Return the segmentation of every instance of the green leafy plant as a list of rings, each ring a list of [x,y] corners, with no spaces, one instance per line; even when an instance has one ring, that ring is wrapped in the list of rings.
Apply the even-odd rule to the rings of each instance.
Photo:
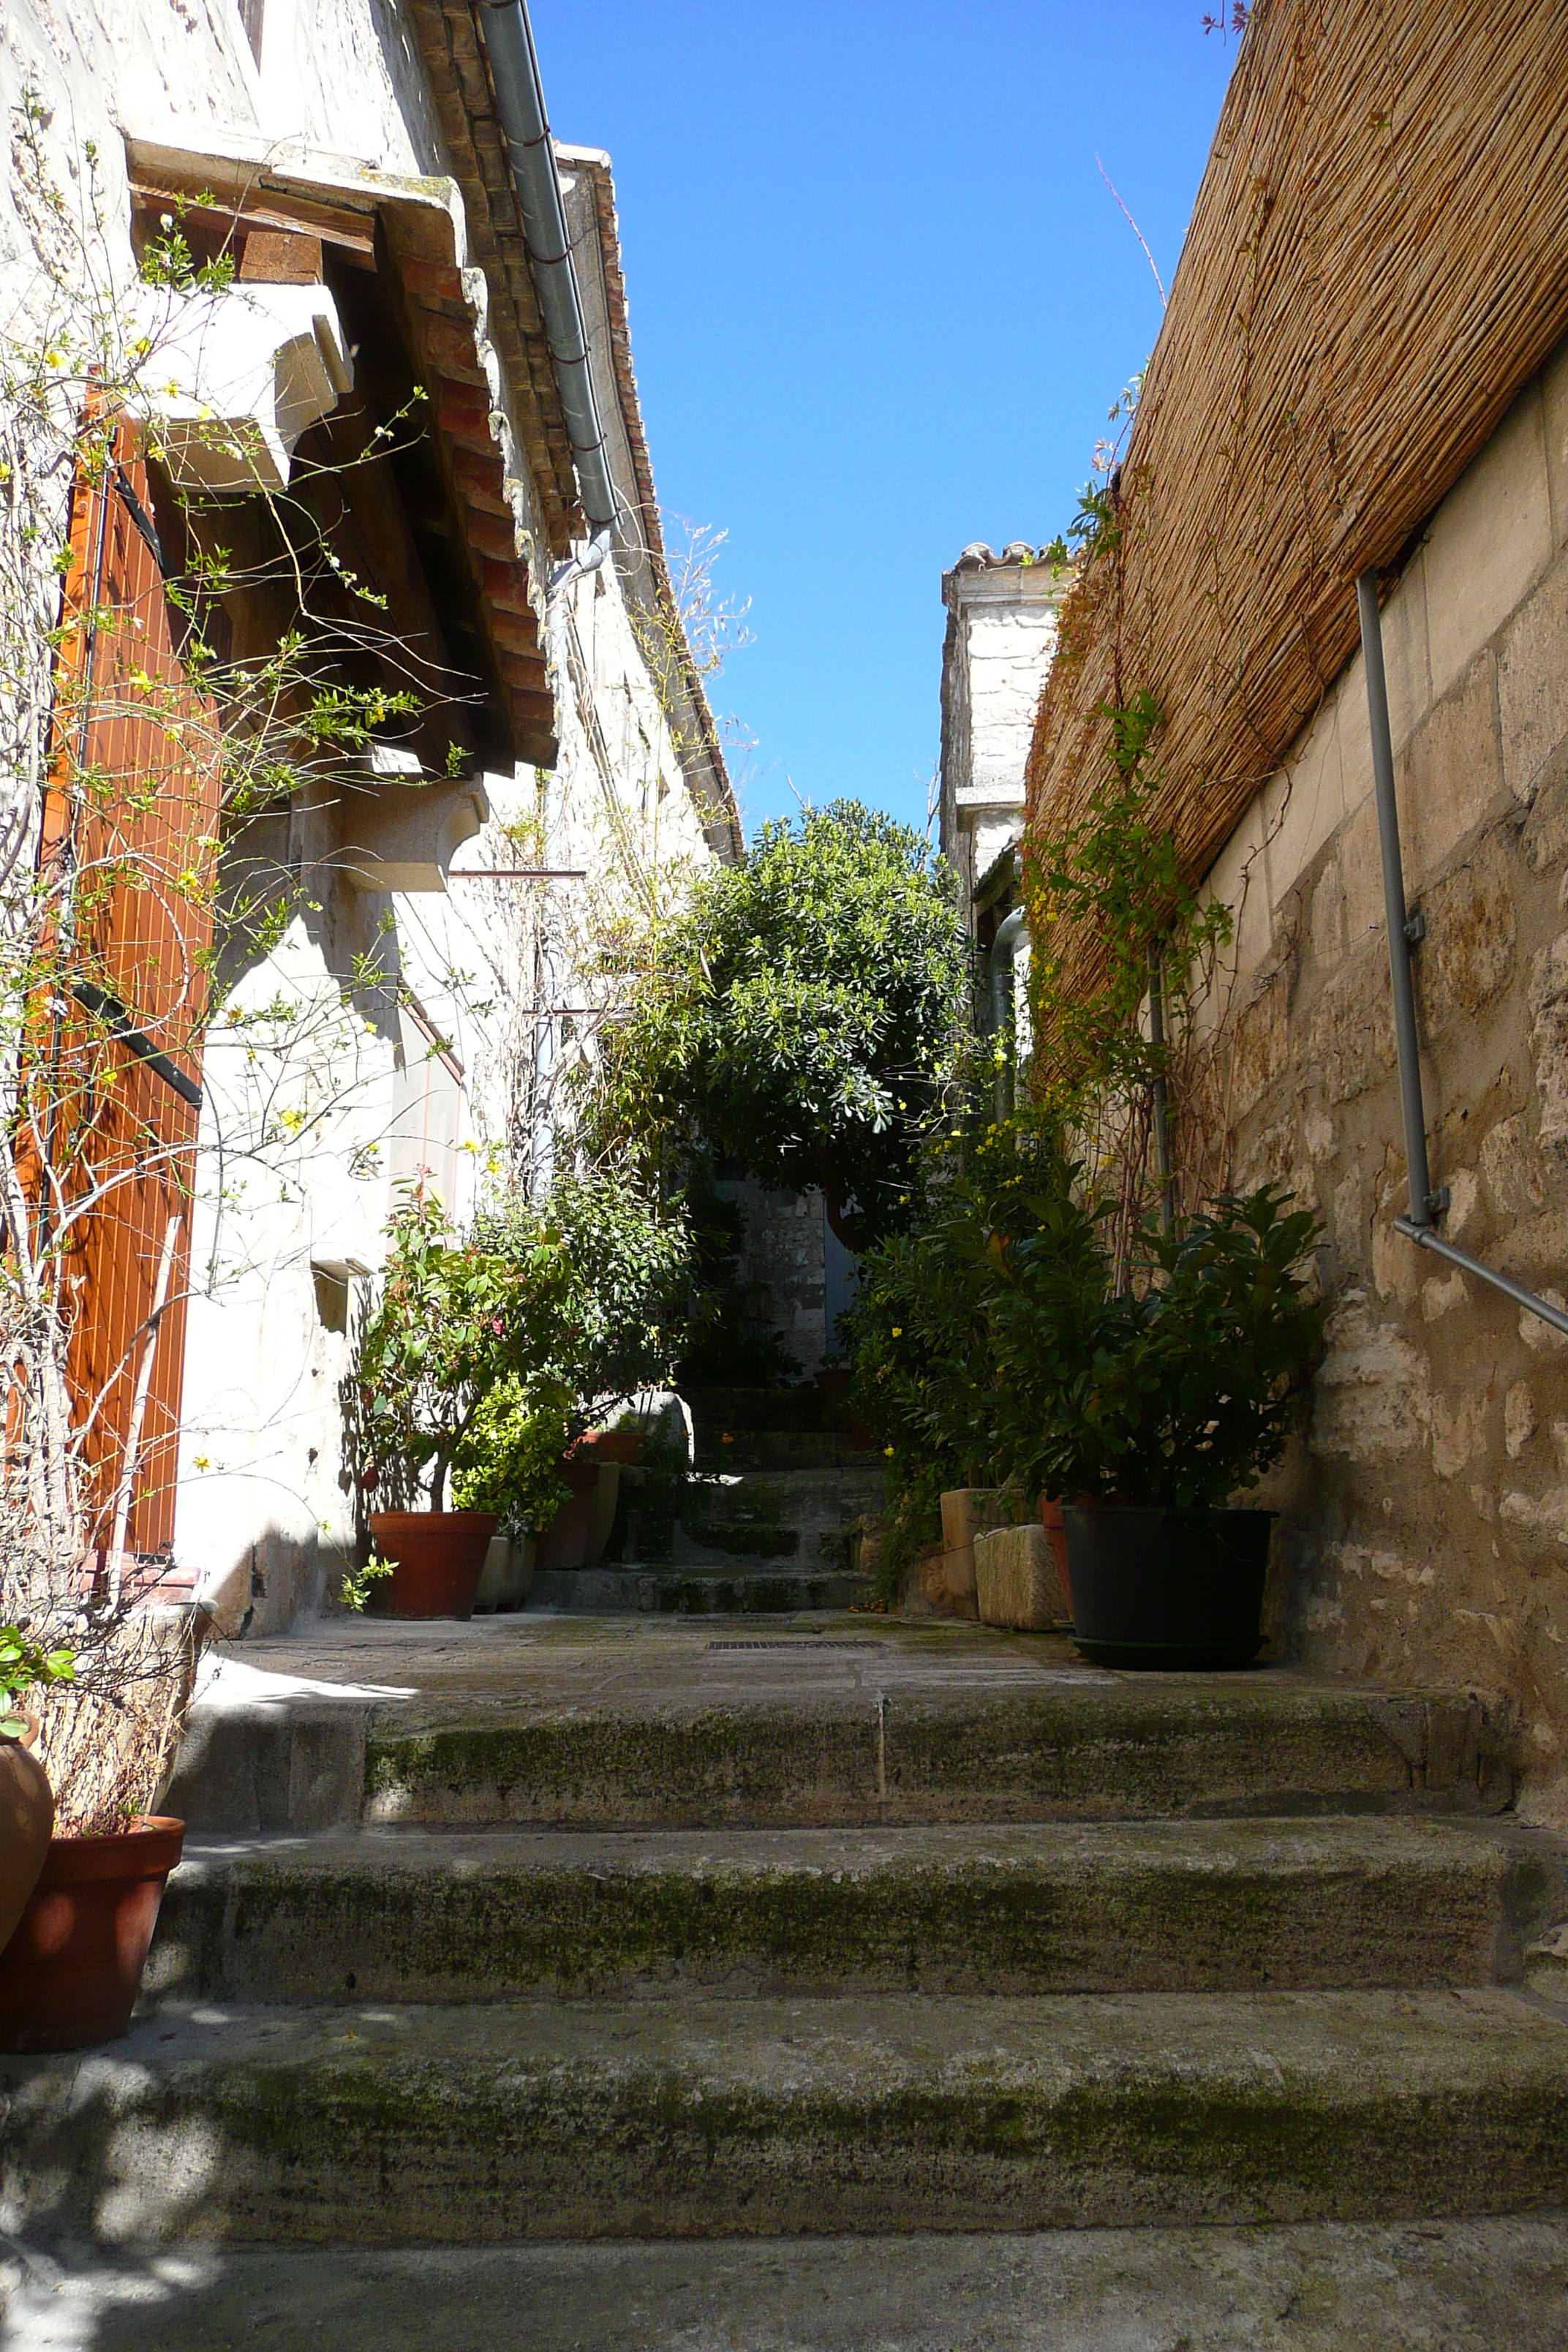
[[[890,1237],[868,1255],[857,1299],[845,1319],[854,1360],[852,1409],[883,1450],[888,1470],[888,1510],[879,1576],[889,1599],[905,1565],[940,1539],[938,1504],[942,1490],[962,1486],[1007,1486],[1023,1475],[1050,1406],[1051,1381],[1045,1366],[1016,1359],[1003,1370],[992,1325],[1008,1251],[1027,1243],[1037,1269],[1054,1265],[1074,1295],[1098,1297],[1107,1278],[1098,1220],[1075,1199],[1076,1167],[1067,1160],[1052,1119],[1027,1107],[1001,1122],[971,1124],[931,1153],[917,1227],[913,1234]]]
[[[517,1531],[545,1527],[568,1491],[560,1465],[570,1438],[574,1391],[547,1373],[526,1379],[514,1373],[485,1394],[454,1459],[453,1491],[458,1508],[494,1513]]]
[[[477,1220],[474,1237],[480,1247],[526,1266],[544,1246],[559,1252],[563,1284],[560,1316],[534,1370],[567,1392],[569,1401],[603,1415],[640,1391],[667,1383],[685,1339],[691,1295],[691,1238],[685,1219],[674,1209],[662,1209],[633,1178],[612,1171],[559,1171],[542,1206],[517,1193]]]
[[[368,1606],[375,1585],[395,1573],[395,1563],[373,1551],[359,1569],[346,1571],[342,1580],[340,1597],[342,1605],[353,1612],[363,1612]]]
[[[1034,1428],[1012,1417],[1018,1468],[1033,1486],[1067,1497],[1087,1493],[1110,1502],[1181,1508],[1220,1507],[1273,1466],[1310,1408],[1310,1379],[1321,1354],[1324,1307],[1317,1292],[1312,1257],[1321,1232],[1310,1212],[1289,1209],[1288,1194],[1269,1185],[1247,1195],[1225,1194],[1169,1235],[1145,1223],[1136,1284],[1117,1293],[1085,1263],[1028,1237],[996,1252],[998,1284],[988,1318],[1004,1395],[1014,1382],[1030,1384],[1039,1418]]]
[[[659,1181],[674,1168],[724,1157],[763,1183],[790,1191],[821,1187],[831,1227],[851,1251],[906,1224],[921,1146],[941,1122],[957,1032],[955,1010],[967,994],[967,954],[951,881],[932,862],[920,835],[854,802],[842,802],[763,828],[742,859],[697,877],[684,908],[660,919],[637,969],[621,971],[629,1010],[601,1031],[599,1058],[584,1083],[584,1129],[597,1150],[630,1152]]]
[[[46,1690],[74,1678],[75,1653],[65,1647],[47,1649],[27,1638],[16,1626],[0,1626],[0,1738],[17,1738],[28,1728],[28,1717],[12,1703],[34,1689]]]
[[[406,1506],[419,1496],[432,1510],[443,1508],[447,1478],[489,1392],[510,1379],[525,1377],[547,1362],[560,1334],[567,1296],[567,1267],[559,1244],[546,1232],[506,1253],[457,1238],[439,1202],[421,1189],[409,1192],[389,1222],[389,1250],[382,1296],[362,1335],[356,1372],[357,1436],[363,1484],[380,1507]]]

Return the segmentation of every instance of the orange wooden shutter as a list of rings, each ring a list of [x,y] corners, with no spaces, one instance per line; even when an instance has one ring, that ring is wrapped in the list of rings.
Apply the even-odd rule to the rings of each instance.
[[[69,1332],[68,1367],[76,1418],[89,1426],[84,1451],[93,1541],[109,1543],[133,1422],[141,1422],[126,1545],[145,1555],[172,1546],[208,951],[221,780],[214,711],[186,679],[155,541],[152,493],[133,428],[121,423],[108,435],[105,459],[80,467],[73,488],[51,779],[46,797],[40,857],[61,909],[47,1045],[38,1036],[32,1073],[33,1150],[54,1172],[57,1199],[37,1196],[63,1253]]]

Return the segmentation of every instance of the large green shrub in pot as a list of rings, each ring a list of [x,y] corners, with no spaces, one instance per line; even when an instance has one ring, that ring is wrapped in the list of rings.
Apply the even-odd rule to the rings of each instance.
[[[1079,1200],[1079,1175],[1049,1118],[1026,1108],[1000,1122],[974,1122],[933,1151],[914,1232],[885,1241],[866,1256],[858,1297],[845,1321],[856,1367],[851,1407],[883,1450],[889,1471],[889,1521],[883,1556],[888,1596],[904,1562],[938,1539],[937,1498],[949,1486],[1014,1485],[1029,1473],[1051,1408],[1068,1303],[1088,1315],[1106,1287],[1099,1212]],[[1051,1271],[1058,1291],[1057,1349],[1016,1350],[1005,1369],[998,1359],[993,1325],[997,1298],[1007,1290],[1009,1253],[1026,1248],[1036,1312]]]
[[[1310,1410],[1311,1376],[1321,1354],[1324,1309],[1315,1282],[1316,1219],[1268,1185],[1247,1195],[1224,1194],[1167,1235],[1145,1224],[1133,1285],[1118,1295],[1094,1284],[1091,1271],[1029,1236],[999,1252],[988,1317],[1002,1395],[1045,1399],[1035,1435],[1014,1421],[1021,1472],[1046,1490],[1067,1497],[1087,1494],[1111,1503],[1185,1510],[1219,1507],[1272,1467]]]

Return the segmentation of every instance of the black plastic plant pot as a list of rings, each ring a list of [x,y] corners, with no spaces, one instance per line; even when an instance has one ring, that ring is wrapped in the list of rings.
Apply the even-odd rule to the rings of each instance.
[[[1205,1671],[1242,1669],[1254,1662],[1261,1641],[1261,1615],[1273,1513],[1260,1510],[1173,1510],[1108,1505],[1063,1510],[1076,1643],[1092,1663],[1124,1670]]]

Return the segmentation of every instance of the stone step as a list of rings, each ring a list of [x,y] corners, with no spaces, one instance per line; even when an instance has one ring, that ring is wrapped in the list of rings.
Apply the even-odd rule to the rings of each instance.
[[[584,1826],[752,1827],[1293,1814],[1413,1810],[1498,1811],[1510,1797],[1512,1781],[1475,1704],[1303,1684],[1289,1675],[1121,1676],[1016,1657],[914,1654],[868,1636],[770,1640],[717,1633],[706,1653],[603,1700],[585,1687],[567,1698],[374,1709],[365,1735],[365,1820],[414,1824],[560,1823]]]
[[[710,1426],[696,1433],[695,1466],[705,1473],[880,1468],[880,1458],[875,1452],[852,1444],[847,1434],[833,1432],[749,1430],[727,1431]]]
[[[1537,2214],[1420,2222],[940,2233],[857,2238],[558,2242],[479,2247],[233,2246],[202,2259],[79,2250],[0,2252],[0,2300],[19,2348],[96,2347],[111,2352],[205,2352],[263,2341],[279,2352],[1344,2352],[1354,2346],[1399,2352],[1559,2352],[1568,2341],[1568,2217]]]
[[[1018,1994],[1470,1985],[1522,1979],[1524,1945],[1542,1927],[1568,1915],[1568,1870],[1559,1849],[1528,1832],[1436,1821],[1335,1820],[788,1832],[374,1833],[191,1845],[166,1894],[145,1986],[150,1996],[256,2002],[422,2002],[674,1995],[695,1989],[730,1997],[882,1992]]]
[[[791,1565],[787,1557],[782,1565],[759,1568],[754,1557],[743,1553],[727,1561],[720,1555],[713,1565],[627,1565],[590,1570],[535,1571],[528,1607],[574,1612],[746,1615],[848,1610],[870,1599],[871,1580],[828,1570],[815,1573]]]
[[[724,1432],[836,1432],[847,1427],[847,1414],[828,1405],[815,1384],[786,1390],[739,1388],[692,1388],[686,1392],[694,1427],[700,1439]]]
[[[672,2000],[308,2010],[206,2003],[152,2012],[113,2048],[54,2058],[0,2060],[0,2168],[9,2234],[125,2244],[262,2241],[486,2243],[526,2236],[654,2239],[948,2230],[1369,2220],[1535,2210],[1568,2203],[1568,2013],[1494,1990],[835,2000]]]

